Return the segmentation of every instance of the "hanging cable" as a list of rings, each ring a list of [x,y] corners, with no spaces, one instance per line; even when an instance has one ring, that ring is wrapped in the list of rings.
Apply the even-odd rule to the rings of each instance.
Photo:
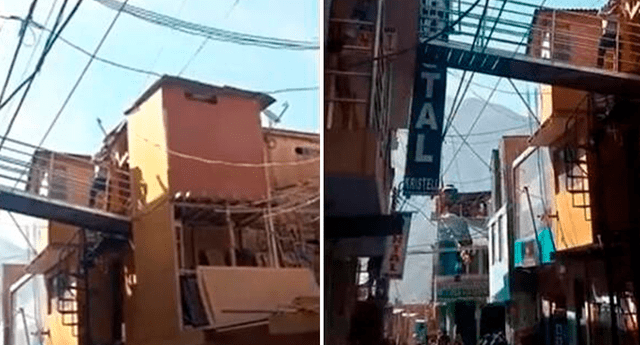
[[[476,73],[473,70],[469,79],[457,105],[456,106],[455,99],[450,113],[443,132],[443,136],[447,135],[448,130],[452,123],[460,107],[474,77]],[[489,41],[493,35],[503,11],[506,4],[508,0],[503,0],[503,2],[495,21],[486,39],[486,43],[484,45],[481,50],[481,55],[485,52],[489,44]],[[478,35],[481,30],[482,20],[485,14],[483,11],[483,15],[480,19],[477,30],[476,35]],[[461,79],[460,83],[458,87],[458,91],[463,83],[464,75],[465,77],[466,70],[465,70]],[[484,9],[486,10],[486,6],[488,6],[488,0]],[[471,50],[473,52],[473,45]],[[475,44],[475,37],[474,42]]]
[[[2,89],[0,93],[0,103],[2,102],[5,93],[18,56],[23,43],[24,37],[26,36],[27,26],[26,24],[23,24],[21,28],[19,36],[18,43],[14,52]],[[26,18],[26,22],[30,21],[33,15],[34,10],[38,0],[33,0],[31,3],[28,14]]]
[[[96,47],[90,59],[87,63],[84,68],[70,92],[66,98],[58,112],[55,116],[52,122],[45,133],[38,146],[41,147],[55,125],[60,116],[66,107],[66,106],[77,89],[80,83],[91,65],[100,49],[114,26],[121,13],[122,8],[126,5],[129,0],[125,0],[122,6],[120,11],[118,11],[100,41]]]
[[[472,133],[473,129],[477,123],[484,112],[484,111],[488,105],[490,100],[498,86],[501,80],[500,78],[496,83],[494,88],[487,99],[485,101],[483,106],[478,113],[471,126],[467,134],[467,136]],[[458,148],[453,155],[449,163],[443,172],[442,171],[441,177],[445,175],[457,156],[464,145],[462,142],[458,147]],[[468,137],[463,138],[466,140]]]
[[[540,120],[537,118],[534,112],[524,98],[514,83],[511,78],[507,78],[508,81],[526,107],[529,113],[530,117],[534,119],[537,123],[539,127],[541,124]]]
[[[15,218],[12,212],[7,212],[16,227],[19,232],[23,237],[29,248],[32,252],[34,255],[38,252],[32,244],[27,235],[22,228]]]
[[[242,163],[208,159],[175,151],[170,149],[165,149],[159,144],[151,142],[149,139],[136,135],[136,137],[142,140],[164,152],[176,156],[197,161],[208,164],[216,164],[236,167],[257,168],[267,167],[284,166],[293,166],[302,165],[319,162],[320,161],[320,157],[297,161],[287,162],[250,163]]]
[[[489,164],[483,159],[481,155],[478,154],[475,150],[472,145],[470,145],[466,138],[458,131],[456,127],[452,125],[452,127],[456,133],[462,140],[463,142],[482,163],[490,169],[491,168]]]
[[[489,1],[490,0],[486,0],[484,8],[481,16],[478,23],[478,26],[471,45],[470,51],[473,51],[479,37],[481,30],[482,32],[483,21],[486,15],[488,9]],[[453,106],[449,115],[449,118],[452,118],[452,113],[453,115],[456,108],[456,104],[458,100],[458,97],[464,83],[464,79],[468,71],[464,70],[459,82],[453,101]],[[449,125],[447,120],[445,123],[445,127],[443,131],[443,136],[446,135]],[[503,5],[506,4],[507,0],[503,0]],[[473,73],[470,79],[472,79]],[[464,95],[461,96],[464,97]]]
[[[154,12],[138,7],[124,4],[115,0],[94,0],[111,9],[120,9],[124,12],[140,19],[178,31],[192,35],[200,36],[215,40],[234,43],[244,45],[249,45],[275,49],[306,50],[319,50],[318,42],[293,40],[254,35],[236,32],[206,26],[189,22]]]
[[[78,0],[75,7],[74,7],[69,15],[56,34],[51,34],[45,44],[45,47],[37,64],[35,70],[28,79],[24,81],[4,103],[0,104],[0,109],[9,102],[9,101],[20,89],[26,85],[26,88],[14,113],[5,132],[5,134],[0,141],[0,150],[1,150],[6,138],[11,130],[15,120],[18,115],[22,105],[33,83],[36,74],[39,72],[43,65],[46,57],[52,48],[55,42],[70,20],[76,12],[82,0]],[[56,28],[63,14],[63,12],[67,1],[65,1],[60,10],[56,23]]]

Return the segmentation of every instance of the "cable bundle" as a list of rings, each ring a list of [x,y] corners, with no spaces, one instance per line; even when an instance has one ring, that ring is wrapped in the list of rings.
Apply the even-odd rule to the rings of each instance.
[[[320,48],[317,42],[282,39],[270,37],[253,35],[224,30],[193,23],[157,13],[138,7],[126,4],[124,5],[120,2],[116,0],[94,0],[105,6],[115,10],[122,8],[122,11],[133,16],[146,21],[192,35],[200,36],[219,41],[237,43],[237,44],[259,46],[274,49],[305,50],[316,50]]]

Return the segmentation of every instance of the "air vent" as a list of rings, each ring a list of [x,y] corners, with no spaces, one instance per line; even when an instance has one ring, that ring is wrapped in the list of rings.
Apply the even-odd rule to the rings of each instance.
[[[217,104],[218,102],[217,96],[212,94],[207,95],[199,94],[192,94],[194,93],[185,92],[184,94],[186,99],[194,101],[205,102],[211,104]]]

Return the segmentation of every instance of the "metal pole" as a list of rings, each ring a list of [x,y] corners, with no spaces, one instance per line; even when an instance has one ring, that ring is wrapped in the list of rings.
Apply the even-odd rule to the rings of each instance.
[[[527,185],[523,188],[527,196],[527,198],[531,217],[535,235],[536,239],[535,239],[539,252],[539,263],[542,264],[542,249],[541,245],[539,241],[537,229],[535,222],[535,216],[533,210],[529,192]]]
[[[80,322],[78,322],[78,327],[82,327],[84,338],[84,345],[92,345],[90,326],[90,310],[89,271],[87,259],[88,257],[87,248],[86,229],[81,227],[80,232],[80,257],[81,255],[80,266],[81,270],[80,275],[83,281],[83,287],[84,299],[81,314],[82,318]]]
[[[552,13],[552,28],[550,40],[550,48],[549,46],[550,52],[550,60],[554,59],[555,32],[556,22],[556,10],[554,9]]]
[[[274,267],[276,268],[280,268],[280,264],[278,258],[277,246],[275,239],[275,233],[273,221],[271,214],[271,198],[272,200],[271,189],[269,167],[265,165],[265,172],[267,195],[267,206],[265,223],[267,230],[268,240],[272,249],[272,255],[271,259]],[[267,149],[264,147],[263,152],[264,159],[262,160],[266,163],[270,161],[267,153]]]
[[[22,315],[22,318],[24,326],[25,335],[27,344],[30,345],[30,341],[28,329],[25,313],[23,308],[20,308],[19,310]]]
[[[378,0],[377,2],[375,31],[374,34],[374,43],[372,49],[372,58],[373,56],[372,67],[371,82],[370,86],[371,90],[369,100],[369,117],[368,122],[370,127],[374,128],[376,116],[375,111],[375,104],[374,99],[376,95],[377,87],[378,65],[380,63],[378,60],[381,42],[382,22],[383,18],[382,13],[383,12],[384,0]]]
[[[226,219],[228,227],[228,231],[230,240],[230,258],[231,266],[235,267],[236,265],[237,267],[236,250],[236,242],[233,224],[228,204],[228,202],[226,202]]]
[[[620,38],[620,22],[618,19],[616,22],[616,45],[614,55],[615,53],[614,60],[614,70],[619,71],[620,66],[619,65],[619,56],[620,52],[619,48]]]

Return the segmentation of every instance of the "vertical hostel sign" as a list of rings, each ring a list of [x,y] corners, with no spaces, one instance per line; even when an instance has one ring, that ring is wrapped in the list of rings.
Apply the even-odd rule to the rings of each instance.
[[[402,279],[407,248],[411,219],[411,213],[400,213],[399,216],[402,217],[402,222],[395,223],[402,227],[402,232],[387,237],[385,250],[381,271],[382,276],[392,279]]]
[[[411,114],[409,129],[407,156],[403,191],[408,195],[436,195],[439,185],[439,180],[442,140],[442,131],[444,114],[446,85],[446,66],[444,62],[429,52],[427,43],[432,39],[447,40],[446,32],[448,29],[447,0],[422,0],[419,25],[420,31],[417,53]]]

